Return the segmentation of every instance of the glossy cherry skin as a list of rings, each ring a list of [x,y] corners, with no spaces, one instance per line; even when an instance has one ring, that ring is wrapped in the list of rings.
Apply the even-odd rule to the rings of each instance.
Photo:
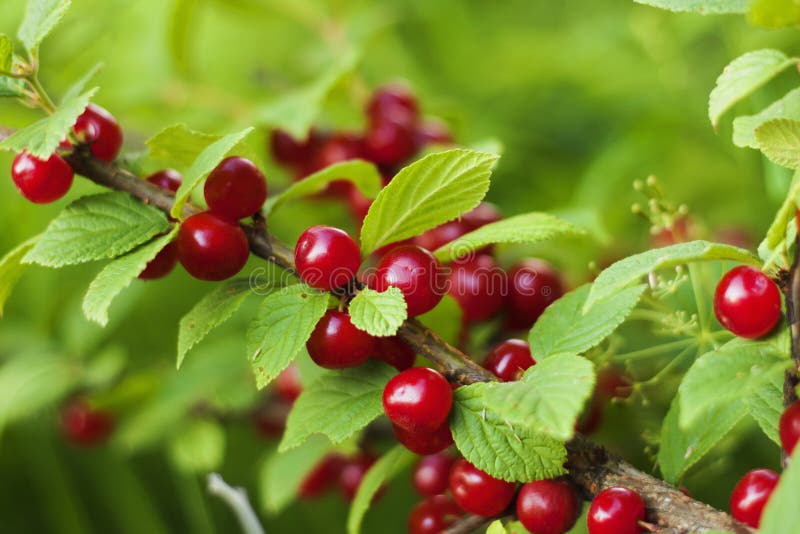
[[[407,304],[408,316],[415,317],[433,309],[441,300],[444,293],[438,285],[446,285],[440,280],[443,274],[439,261],[428,251],[418,246],[408,245],[394,248],[381,257],[376,267],[374,275],[369,278],[368,283],[373,289],[382,292],[386,290],[391,286],[397,287],[403,294]]]
[[[449,145],[453,143],[453,137],[448,127],[441,120],[431,119],[418,124],[415,130],[415,140],[418,147],[422,147],[430,145]]]
[[[766,469],[756,469],[750,471],[742,477],[733,490],[730,500],[731,515],[737,520],[755,529],[759,528],[762,512],[767,503],[779,480],[780,476],[772,470]]]
[[[782,447],[787,455],[791,455],[798,441],[800,441],[800,401],[796,401],[784,410],[779,421],[779,431]]]
[[[771,331],[780,319],[781,313],[781,300],[780,293],[775,283],[761,271],[749,266],[738,266],[726,273],[717,285],[714,301],[714,311],[719,322],[727,329],[739,337],[756,338],[763,336]]]
[[[74,131],[85,140],[94,156],[101,160],[109,163],[115,160],[123,143],[123,136],[121,128],[114,117],[107,110],[91,103],[78,118],[74,126]]]
[[[580,509],[578,498],[573,488],[567,482],[559,480],[540,480],[524,484],[518,494],[516,506],[518,519],[527,530],[535,534],[563,534],[571,529],[576,522]]]
[[[532,357],[530,347],[528,343],[519,339],[509,339],[497,345],[489,354],[483,362],[483,367],[490,371],[504,382],[519,380],[525,371],[536,363]]]
[[[342,469],[340,474],[339,481],[340,490],[347,501],[352,501],[366,473],[375,462],[375,457],[366,453],[362,453],[347,462]]]
[[[304,477],[298,490],[298,494],[301,499],[310,500],[319,497],[326,492],[331,489],[338,483],[342,471],[348,462],[346,458],[340,454],[336,453],[331,453],[326,456]]]
[[[332,290],[345,285],[354,278],[361,262],[360,250],[357,244],[347,233],[340,229],[328,226],[314,226],[305,230],[298,239],[294,253],[295,263],[301,278],[308,284],[318,289],[327,290]]]
[[[432,369],[425,367],[416,367],[402,372],[390,379],[383,392],[383,405],[385,413],[394,424],[408,431],[416,433],[433,433],[446,423],[452,406],[452,390],[448,382],[443,375]]]
[[[139,279],[146,280],[153,280],[162,278],[168,275],[174,268],[178,261],[178,250],[177,243],[173,241],[169,243],[147,264],[145,268],[138,276]]]
[[[399,165],[412,157],[417,152],[417,146],[415,140],[415,134],[414,125],[388,119],[382,119],[372,123],[366,133],[364,141],[364,147],[367,157],[372,161],[380,165]]]
[[[645,531],[637,523],[644,520],[646,511],[645,504],[641,497],[635,492],[626,488],[618,487],[613,487],[601,491],[593,500],[589,510],[587,519],[589,534],[641,534]]]
[[[412,432],[393,424],[393,428],[394,434],[399,443],[403,444],[409,451],[422,455],[428,455],[440,452],[448,448],[454,441],[449,427],[449,423],[446,420],[440,427],[432,432]]]
[[[204,188],[204,196],[210,211],[218,216],[229,220],[233,222],[252,215],[260,210],[267,197],[267,185],[265,177],[261,172],[250,160],[240,157],[233,156],[225,159],[211,172],[206,180]]]
[[[17,189],[27,200],[39,204],[50,203],[63,197],[69,190],[73,182],[74,174],[72,169],[63,158],[56,154],[51,155],[47,160],[41,160],[23,151],[15,157],[12,164],[11,176]]]
[[[455,461],[448,453],[440,452],[440,453],[429,455],[424,457],[417,463],[412,476],[413,485],[417,492],[424,496],[432,496],[445,493],[449,486],[449,472]]]
[[[497,479],[478,469],[464,459],[459,459],[451,469],[449,484],[450,490],[457,504],[464,510],[475,515],[490,517],[502,513],[509,505],[513,499],[516,488],[516,484]]]
[[[114,420],[112,415],[107,412],[93,409],[81,401],[74,401],[64,408],[61,415],[62,428],[67,438],[76,445],[87,446],[96,445],[104,441],[111,433],[114,427]]]
[[[506,301],[508,309],[508,325],[513,329],[529,329],[549,305],[563,295],[564,291],[561,279],[557,272],[547,263],[541,260],[529,259],[517,263],[509,272],[509,289]]]
[[[373,355],[374,358],[385,362],[394,367],[399,371],[404,371],[413,367],[416,357],[414,350],[410,347],[397,336],[387,337],[376,338],[376,351]]]
[[[164,169],[154,173],[146,178],[147,181],[163,190],[172,192],[173,194],[177,192],[182,182],[182,176],[178,171],[171,169]]]
[[[249,247],[247,239],[241,227],[208,212],[203,212],[191,216],[182,223],[177,237],[178,257],[180,262],[191,275],[201,280],[212,281],[224,280],[237,274],[246,264],[249,254]]]
[[[287,368],[278,375],[273,383],[275,393],[285,402],[291,404],[299,397],[303,390],[298,367],[294,364],[290,364]]]
[[[408,125],[415,123],[419,116],[419,108],[417,100],[409,88],[399,83],[385,85],[375,90],[367,105],[366,112],[370,122],[376,122],[382,120],[389,120]]]
[[[316,326],[306,344],[307,349],[312,359],[317,365],[330,369],[340,369],[352,367],[362,364],[375,352],[375,338],[364,331],[358,329],[352,324],[349,314],[335,310],[328,310]]]
[[[437,495],[428,498],[414,506],[410,513],[408,521],[408,534],[440,534],[453,524],[459,517],[463,515],[463,511],[455,503],[451,498],[443,495]]]
[[[506,275],[495,263],[491,256],[485,255],[480,255],[471,260],[453,262],[451,266],[450,286],[449,293],[457,302],[463,313],[462,321],[467,324],[475,323],[489,319],[497,313],[503,305],[504,299],[503,289],[506,284]]]

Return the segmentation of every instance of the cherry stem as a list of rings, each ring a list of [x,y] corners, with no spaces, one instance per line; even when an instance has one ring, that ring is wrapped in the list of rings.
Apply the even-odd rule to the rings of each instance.
[[[207,480],[207,486],[209,493],[218,497],[228,505],[237,517],[244,533],[245,534],[264,534],[264,530],[260,522],[249,501],[246,491],[240,487],[232,487],[226,483],[220,475],[216,473],[209,473]]]

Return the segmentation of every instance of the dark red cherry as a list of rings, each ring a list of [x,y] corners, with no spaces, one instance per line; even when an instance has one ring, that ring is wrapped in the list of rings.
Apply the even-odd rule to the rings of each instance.
[[[596,390],[597,394],[603,399],[624,399],[629,397],[633,390],[631,377],[622,370],[614,367],[608,367],[599,371],[597,377]]]
[[[294,402],[299,397],[302,392],[302,384],[300,378],[300,371],[295,363],[291,364],[277,376],[273,384],[275,393],[284,401],[290,404]]]
[[[516,485],[513,483],[497,479],[480,470],[463,458],[456,462],[451,471],[449,484],[450,490],[457,504],[464,510],[475,515],[486,517],[491,517],[499,514],[506,510],[514,496]]]
[[[306,344],[309,354],[317,365],[330,369],[340,369],[352,367],[362,364],[375,352],[375,338],[364,331],[358,329],[352,324],[349,314],[335,310],[328,310],[316,326]]]
[[[298,494],[301,499],[308,500],[314,499],[319,497],[337,485],[339,481],[342,471],[348,462],[346,458],[340,454],[336,453],[331,453],[326,456],[304,477],[298,490]]]
[[[413,367],[416,357],[414,350],[410,347],[397,336],[387,337],[376,338],[376,348],[373,357],[383,361],[394,367],[399,371],[404,371]]]
[[[453,444],[453,438],[449,427],[449,423],[446,420],[440,427],[432,432],[417,432],[409,431],[393,423],[393,428],[396,439],[409,450],[417,454],[424,455],[434,454],[443,451]]]
[[[429,119],[416,126],[415,133],[415,140],[418,147],[422,147],[430,145],[449,145],[453,143],[453,137],[449,129],[445,123],[436,119]]]
[[[154,173],[146,178],[147,181],[163,190],[175,193],[177,192],[182,182],[182,176],[178,171],[171,169],[165,169]]]
[[[456,239],[469,232],[473,229],[466,223],[462,220],[456,220],[445,223],[428,231],[414,238],[414,244],[429,250],[434,251],[440,247]]]
[[[578,420],[574,426],[576,431],[582,434],[589,435],[595,432],[600,426],[603,420],[603,416],[605,407],[605,402],[599,396],[594,394]]]
[[[432,496],[445,493],[449,485],[449,476],[450,470],[455,460],[448,454],[444,452],[429,455],[420,459],[415,468],[412,477],[413,485],[417,492],[424,496]]]
[[[356,457],[347,461],[343,467],[340,474],[339,481],[340,490],[347,501],[352,501],[355,496],[362,481],[367,472],[375,462],[375,457],[367,453],[361,453]]]
[[[516,339],[509,339],[497,345],[489,354],[484,361],[483,366],[504,382],[519,380],[525,371],[536,363],[532,357],[530,347],[528,343],[522,340]]]
[[[593,500],[589,510],[587,519],[589,534],[639,534],[645,531],[639,524],[640,520],[644,522],[646,509],[644,501],[637,493],[629,489],[620,487],[611,487],[600,492]]]
[[[396,425],[411,432],[431,433],[436,431],[447,421],[452,404],[452,390],[448,382],[443,375],[432,369],[425,367],[416,367],[402,372],[393,377],[386,385],[383,394],[383,406],[387,416]]]
[[[410,513],[408,521],[408,534],[440,534],[455,523],[458,518],[464,514],[451,498],[443,495],[436,495],[428,498],[414,506]]]
[[[758,338],[770,332],[781,318],[781,296],[776,284],[760,270],[749,266],[740,266],[732,269],[721,279],[717,286],[714,301],[714,310],[717,318],[722,325],[737,336],[748,338]]]
[[[314,156],[323,137],[317,131],[312,129],[304,140],[299,140],[282,130],[277,129],[272,131],[270,138],[270,147],[271,153],[275,161],[285,166],[298,166],[310,161]]]
[[[63,158],[56,154],[51,155],[47,160],[41,160],[23,151],[15,157],[12,164],[11,176],[19,192],[29,201],[40,204],[49,203],[62,198],[69,190],[73,182],[74,174],[72,169]]]
[[[787,455],[791,455],[797,443],[800,439],[800,401],[796,401],[784,410],[779,423],[779,433],[783,449]]]
[[[205,199],[210,211],[220,217],[234,221],[250,216],[259,211],[267,198],[267,185],[265,177],[257,167],[250,161],[244,158],[235,156],[224,159],[209,175],[205,183],[204,190]]]
[[[439,262],[429,251],[417,246],[401,246],[393,249],[384,255],[379,261],[376,267],[375,273],[368,281],[369,285],[378,291],[383,292],[391,286],[397,287],[403,294],[406,301],[409,317],[420,315],[434,308],[442,298],[444,293],[438,285],[445,285],[441,280],[443,274]]]
[[[519,262],[509,270],[509,293],[507,298],[508,316],[507,321],[510,328],[522,330],[530,328],[549,305],[562,296],[564,291],[561,279],[557,272],[546,262],[534,259],[530,259]]]
[[[94,156],[101,160],[109,163],[115,160],[122,146],[123,138],[122,130],[114,117],[102,107],[90,104],[78,118],[74,126],[74,131],[85,140]]]
[[[519,493],[516,506],[518,519],[528,531],[538,534],[564,534],[572,528],[576,521],[580,511],[579,501],[574,489],[567,482],[560,480],[539,480],[524,484]]]
[[[314,226],[305,230],[298,239],[294,254],[297,270],[303,280],[313,287],[324,290],[332,290],[345,285],[354,278],[361,262],[360,250],[357,244],[347,233],[340,229],[328,226]]]
[[[375,122],[383,120],[391,120],[403,124],[411,125],[417,121],[419,114],[419,108],[415,95],[404,85],[395,83],[386,85],[375,90],[367,105],[366,112],[370,121]]]
[[[154,259],[149,262],[146,267],[138,276],[139,279],[146,280],[152,280],[161,278],[169,274],[174,268],[178,260],[178,250],[177,243],[173,241],[169,243],[156,255]]]
[[[463,313],[462,320],[466,323],[473,323],[483,321],[495,315],[503,305],[504,297],[503,291],[507,284],[507,278],[505,272],[497,266],[491,256],[485,255],[480,255],[472,260],[453,262],[451,266],[450,286],[449,293],[458,303]]]
[[[67,438],[76,445],[87,446],[96,445],[104,441],[111,433],[114,427],[114,418],[110,413],[92,408],[82,401],[73,401],[64,408],[61,415],[62,428]]]
[[[246,264],[249,253],[249,245],[245,234],[238,224],[232,223],[209,212],[203,212],[191,216],[182,223],[177,238],[178,258],[188,273],[196,278],[208,281],[220,281],[231,277],[238,273]]]
[[[285,411],[270,409],[268,405],[255,410],[252,415],[252,423],[260,435],[268,439],[276,439],[281,438],[285,430],[287,414]]]
[[[755,529],[759,528],[763,510],[766,505],[780,478],[778,474],[768,469],[756,469],[748,472],[736,485],[730,499],[731,515],[737,520]]]
[[[365,136],[364,143],[365,153],[370,160],[381,165],[399,165],[411,158],[417,151],[415,139],[414,125],[387,119],[381,119],[370,124]]]
[[[485,225],[502,220],[502,215],[498,208],[493,204],[489,202],[481,202],[477,207],[462,216],[462,220],[470,229],[472,231]]]

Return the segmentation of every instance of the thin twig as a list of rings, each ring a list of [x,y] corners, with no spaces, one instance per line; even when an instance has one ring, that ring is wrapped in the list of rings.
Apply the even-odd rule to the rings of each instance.
[[[244,534],[264,534],[264,530],[249,501],[246,491],[240,487],[232,487],[226,483],[220,475],[216,473],[209,473],[207,480],[207,486],[209,493],[220,498],[228,505],[237,517]]]

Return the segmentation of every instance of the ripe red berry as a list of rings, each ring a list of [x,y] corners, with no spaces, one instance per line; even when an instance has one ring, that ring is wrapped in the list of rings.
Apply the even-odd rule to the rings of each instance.
[[[408,534],[439,534],[443,532],[455,522],[463,513],[461,509],[448,497],[443,495],[437,495],[426,499],[413,507],[410,513],[408,521]]]
[[[742,477],[733,490],[730,500],[731,515],[737,520],[755,529],[759,528],[762,512],[780,478],[778,474],[768,469],[756,469],[750,471]]]
[[[485,255],[480,255],[471,260],[453,262],[451,272],[449,293],[457,302],[463,313],[462,319],[465,324],[474,323],[488,319],[497,313],[503,305],[504,296],[503,291],[507,281],[505,273],[497,266],[491,256]]]
[[[102,107],[90,104],[78,118],[74,126],[74,131],[85,140],[94,156],[103,161],[111,163],[117,157],[123,142],[122,130],[114,117]]]
[[[748,266],[738,266],[726,273],[717,285],[714,301],[714,310],[717,318],[722,325],[737,336],[748,338],[758,338],[770,332],[781,318],[781,300],[780,293],[775,283],[758,269]]]
[[[481,202],[478,206],[469,212],[465,213],[462,217],[462,221],[470,227],[470,231],[474,230],[488,224],[502,220],[502,215],[497,207],[493,204],[489,202]]]
[[[270,144],[271,153],[274,159],[279,163],[286,166],[297,166],[309,161],[313,158],[316,151],[322,138],[316,130],[311,130],[305,140],[300,140],[296,139],[287,132],[277,129],[271,133]]]
[[[510,504],[514,496],[516,485],[513,483],[497,479],[478,469],[463,458],[456,462],[451,471],[450,476],[449,486],[455,501],[462,509],[472,514],[487,517],[495,516],[503,512]]]
[[[147,181],[163,190],[175,193],[177,192],[182,182],[182,177],[180,173],[172,169],[164,169],[152,174],[146,178]]]
[[[388,252],[379,260],[374,274],[368,282],[372,288],[382,292],[392,286],[399,288],[406,300],[409,318],[420,315],[434,308],[444,296],[439,287],[442,271],[439,262],[429,251],[417,246],[410,245],[397,247]]]
[[[150,261],[142,272],[138,276],[139,279],[146,280],[152,280],[161,278],[169,274],[174,268],[178,260],[178,250],[177,243],[173,241],[169,243]]]
[[[588,513],[588,526],[589,534],[640,534],[645,530],[637,524],[645,519],[645,503],[637,493],[629,489],[620,487],[613,487],[601,491],[593,500]]]
[[[385,362],[394,367],[399,371],[404,371],[413,367],[416,357],[414,350],[410,347],[397,336],[387,337],[376,338],[376,348],[373,357]]]
[[[321,170],[331,165],[349,160],[363,158],[364,154],[363,140],[359,135],[351,133],[342,133],[340,132],[330,137],[320,144],[319,148],[314,157],[314,166],[316,171]]]
[[[75,400],[64,408],[61,415],[63,431],[68,439],[75,444],[83,446],[90,446],[98,444],[105,440],[111,433],[114,427],[114,419],[110,413],[92,408],[83,402]]]
[[[249,253],[248,241],[241,227],[218,217],[210,212],[203,212],[191,216],[182,223],[177,237],[178,259],[187,271],[196,278],[208,281],[220,281],[231,277],[238,273],[246,264]]]
[[[275,393],[284,401],[290,404],[294,402],[299,397],[302,392],[302,384],[300,378],[300,371],[295,363],[291,364],[277,376],[273,384]]]
[[[362,364],[375,352],[375,338],[366,332],[357,328],[352,324],[349,314],[336,310],[328,310],[316,326],[306,344],[307,349],[312,359],[317,365],[330,369],[340,369],[352,367]]]
[[[370,124],[364,140],[365,153],[369,159],[380,165],[397,165],[401,164],[413,156],[417,150],[415,139],[414,125],[384,118]]]
[[[453,137],[446,124],[439,120],[433,119],[429,119],[416,126],[415,134],[415,140],[418,147],[423,147],[429,145],[449,145],[453,143]]]
[[[524,484],[519,493],[516,506],[518,519],[528,531],[538,534],[563,534],[571,529],[578,517],[580,508],[578,499],[574,489],[567,482],[559,480],[540,480]]]
[[[454,441],[447,420],[440,427],[432,432],[419,432],[409,431],[393,423],[393,429],[396,439],[409,450],[417,454],[424,455],[434,454],[442,451],[452,445]]]
[[[490,371],[504,382],[519,380],[523,373],[530,367],[536,363],[532,357],[529,344],[523,340],[515,339],[509,339],[497,345],[486,358],[483,363],[483,367]]]
[[[294,253],[295,263],[302,280],[313,287],[324,290],[332,290],[345,285],[354,278],[361,262],[360,250],[354,240],[344,231],[330,226],[314,226],[305,230],[298,239]]]
[[[443,375],[432,369],[425,367],[416,367],[402,372],[392,378],[385,387],[383,394],[383,406],[386,414],[393,423],[410,432],[433,433],[446,423],[452,404],[452,390],[448,382]]]
[[[417,464],[412,476],[413,485],[417,492],[424,496],[432,496],[445,493],[449,485],[449,474],[454,460],[448,453],[440,452],[440,453],[429,455],[422,458]]]
[[[254,411],[252,415],[252,422],[259,434],[268,439],[278,439],[284,434],[287,415],[284,411],[272,410],[265,406]]]
[[[375,457],[367,453],[361,453],[356,457],[347,461],[340,472],[339,483],[340,489],[346,500],[350,501],[354,498],[363,479],[369,469],[375,462]]]
[[[596,393],[601,399],[612,399],[616,398],[621,399],[628,398],[633,391],[631,378],[622,370],[612,367],[607,367],[599,372],[597,376]]]
[[[413,243],[428,250],[434,251],[440,247],[452,241],[473,230],[474,229],[462,220],[454,220],[443,224],[427,231],[414,238]]]
[[[508,312],[508,325],[513,329],[529,329],[549,305],[563,295],[563,285],[557,272],[547,263],[541,260],[529,259],[517,263],[509,272],[509,288],[507,300]]]
[[[218,164],[216,168],[209,174],[204,187],[204,196],[210,211],[220,217],[234,221],[250,216],[259,211],[267,198],[267,186],[265,177],[257,167],[249,160],[239,157],[228,157]]]
[[[63,158],[56,154],[51,155],[47,160],[41,160],[23,151],[15,157],[12,164],[11,176],[19,192],[29,201],[40,204],[52,202],[61,198],[68,192],[73,182],[74,174],[72,169]]]
[[[419,114],[419,109],[417,101],[412,92],[405,86],[401,84],[389,84],[375,90],[368,103],[366,110],[369,120],[374,122],[386,119],[405,124],[412,124],[417,121]]]
[[[791,455],[797,443],[800,439],[800,401],[793,402],[793,404],[786,408],[781,416],[779,424],[779,432],[782,446],[787,455]]]
[[[340,454],[336,453],[331,453],[326,456],[304,477],[299,488],[298,494],[301,499],[308,500],[316,498],[333,488],[338,482],[343,469],[348,463],[346,458]]]

